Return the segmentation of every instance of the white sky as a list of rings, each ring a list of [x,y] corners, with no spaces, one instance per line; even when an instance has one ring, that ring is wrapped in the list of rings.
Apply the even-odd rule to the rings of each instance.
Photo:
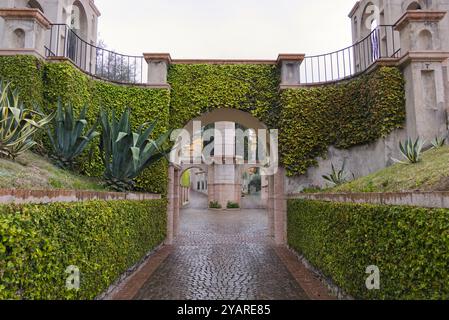
[[[325,53],[346,47],[351,44],[350,20],[347,16],[357,0],[142,0],[96,0],[95,2],[102,14],[99,21],[99,38],[105,41],[109,48],[125,54],[141,54],[145,52],[169,52],[173,58],[224,59],[240,58],[245,59],[276,59],[279,53],[304,53],[308,55]]]

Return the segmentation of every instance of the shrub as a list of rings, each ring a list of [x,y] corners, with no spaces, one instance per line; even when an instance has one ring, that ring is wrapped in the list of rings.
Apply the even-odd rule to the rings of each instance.
[[[156,125],[156,121],[152,125],[146,124],[141,125],[137,132],[132,132],[130,121],[130,109],[127,109],[122,115],[119,121],[116,118],[115,111],[112,111],[111,120],[110,122],[107,112],[102,111],[100,116],[102,129],[102,139],[101,148],[103,155],[105,170],[104,175],[107,184],[115,190],[120,191],[132,190],[134,187],[134,179],[145,169],[167,156],[171,149],[164,149],[164,144],[167,142],[171,132],[169,131],[162,135],[156,140],[149,139]]]
[[[435,137],[431,142],[433,149],[439,149],[443,147],[446,143],[447,138],[443,137]]]
[[[238,209],[240,208],[239,204],[234,202],[228,201],[227,206],[228,209]]]
[[[342,167],[340,170],[336,170],[333,163],[331,165],[332,172],[328,175],[322,175],[323,179],[331,183],[336,186],[340,185],[346,182],[347,182],[347,174],[345,171],[345,163],[343,163]]]
[[[104,291],[124,272],[139,261],[166,238],[166,200],[152,200],[150,201],[95,201],[71,203],[59,203],[43,205],[4,205],[0,207],[0,299],[93,299]],[[79,268],[81,276],[80,291],[66,290],[67,267],[74,265]]]
[[[85,134],[85,128],[87,124],[86,116],[87,108],[85,105],[76,121],[71,103],[64,107],[63,107],[61,102],[59,102],[53,124],[53,130],[48,129],[48,136],[50,140],[53,151],[52,158],[60,168],[74,168],[75,158],[81,155],[95,137],[99,136],[99,132],[95,131],[97,124],[93,125]]]
[[[360,299],[449,299],[449,216],[449,209],[432,209],[398,206],[340,203],[304,200],[288,200],[288,242],[291,247],[306,257],[310,262],[349,294]],[[367,277],[366,268],[372,265],[378,266],[380,270],[380,290],[367,290],[365,284]]]
[[[221,204],[218,203],[218,201],[211,201],[209,205],[209,208],[214,209],[220,209],[222,208]]]
[[[400,142],[399,144],[399,148],[402,155],[406,160],[406,162],[395,159],[392,160],[395,162],[405,164],[415,164],[421,161],[421,156],[423,147],[425,143],[425,142],[418,138],[414,141],[411,141],[413,140],[409,138],[404,142]]]
[[[13,159],[33,147],[36,143],[33,138],[36,132],[41,129],[51,121],[53,114],[46,116],[31,109],[25,108],[24,104],[19,95],[18,90],[11,91],[8,84],[0,81],[0,156],[7,157]]]

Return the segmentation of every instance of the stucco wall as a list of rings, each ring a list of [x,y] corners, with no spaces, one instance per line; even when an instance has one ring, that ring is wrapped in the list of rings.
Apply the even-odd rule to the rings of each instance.
[[[366,176],[393,164],[392,158],[400,158],[398,147],[398,142],[407,138],[406,130],[402,130],[396,130],[387,137],[370,144],[354,147],[347,150],[340,150],[333,147],[329,148],[326,158],[318,160],[318,166],[309,168],[307,174],[296,177],[288,177],[285,182],[286,194],[300,192],[305,188],[314,187],[319,187],[321,188],[326,186],[326,182],[321,176],[328,175],[331,171],[332,162],[336,168],[340,169],[344,161],[346,173],[348,171],[350,178],[354,174],[355,178]]]

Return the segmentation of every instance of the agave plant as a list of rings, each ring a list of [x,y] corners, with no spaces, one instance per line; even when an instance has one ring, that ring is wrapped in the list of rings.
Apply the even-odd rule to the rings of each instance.
[[[345,171],[345,163],[343,163],[342,168],[338,170],[335,167],[333,163],[331,165],[331,173],[328,175],[323,175],[322,178],[336,186],[347,182],[347,174]]]
[[[33,139],[34,134],[41,129],[51,121],[54,115],[52,114],[47,116],[37,111],[25,108],[21,100],[17,90],[10,90],[10,84],[0,81],[0,156],[6,157],[14,159],[37,144]]]
[[[420,163],[423,146],[425,145],[425,141],[421,140],[419,137],[414,141],[410,138],[409,138],[404,142],[400,142],[399,144],[399,148],[402,155],[405,159],[407,161],[403,161],[399,160],[393,158],[393,161],[398,163],[405,164],[415,164],[419,162]]]
[[[156,121],[151,124],[145,123],[136,132],[132,132],[129,119],[131,110],[127,109],[122,115],[119,121],[116,118],[115,112],[113,110],[110,123],[108,115],[105,111],[101,111],[100,118],[102,129],[102,134],[101,147],[105,169],[104,177],[108,186],[115,190],[120,191],[132,190],[134,186],[133,179],[137,177],[143,170],[168,155],[170,149],[164,149],[164,146],[168,140],[170,132],[163,134],[156,140],[149,139],[156,125]]]
[[[95,130],[98,123],[90,128],[85,135],[83,134],[87,125],[86,115],[87,107],[83,108],[77,120],[75,120],[72,106],[69,103],[65,108],[60,101],[57,108],[56,116],[53,121],[54,131],[48,129],[48,135],[53,148],[52,158],[59,167],[64,168],[69,168],[73,169],[75,163],[75,159],[83,152],[94,138],[101,134]]]
[[[431,141],[431,143],[433,147],[433,149],[437,149],[441,148],[445,145],[446,141],[446,138],[442,137],[435,137],[435,139]]]

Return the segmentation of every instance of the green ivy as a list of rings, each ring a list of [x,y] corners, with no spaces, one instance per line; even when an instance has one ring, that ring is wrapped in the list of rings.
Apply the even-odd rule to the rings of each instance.
[[[325,156],[329,146],[345,149],[358,145],[367,144],[387,135],[397,128],[402,128],[405,122],[405,98],[403,77],[397,68],[383,67],[373,72],[342,83],[331,85],[324,85],[315,87],[283,90],[281,94],[281,102],[282,108],[278,125],[280,131],[279,138],[279,144],[282,161],[290,176],[305,174],[308,168],[317,164],[316,158]]]
[[[4,56],[0,57],[0,78],[11,83],[13,88],[19,88],[21,95],[26,106],[33,106],[33,104],[43,105],[43,92],[44,88],[43,81],[44,62],[32,56],[19,55],[21,56]]]
[[[59,98],[64,102],[71,102],[78,111],[87,103],[89,107],[87,115],[88,119],[91,123],[95,122],[101,108],[110,110],[114,109],[119,115],[129,106],[132,111],[132,122],[135,130],[143,123],[158,120],[158,125],[155,134],[160,134],[168,130],[170,93],[168,89],[154,89],[142,87],[118,85],[102,81],[90,79],[69,63],[58,63],[56,64],[47,64],[45,70],[45,96],[48,106],[52,109],[56,107],[56,103]],[[168,180],[166,160],[161,162],[145,170],[136,180],[137,189],[143,191],[166,194]],[[100,177],[103,173],[103,164],[98,146],[85,151],[79,162],[81,166],[80,171],[89,176]],[[99,137],[92,145],[99,146]]]
[[[100,107],[113,108],[119,112],[129,105],[133,109],[134,125],[139,125],[145,121],[159,120],[159,133],[168,128],[181,128],[194,118],[219,108],[230,108],[248,112],[271,128],[279,130],[279,144],[281,160],[289,176],[304,174],[308,168],[317,164],[316,158],[325,156],[330,145],[343,149],[372,142],[403,126],[405,119],[404,79],[397,68],[383,67],[371,73],[338,84],[290,89],[279,91],[279,69],[274,65],[230,64],[219,65],[213,64],[173,65],[169,67],[168,80],[172,89],[151,89],[143,87],[122,86],[91,79],[69,63],[44,63],[33,57],[0,57],[0,76],[10,79],[23,91],[29,93],[30,101],[39,101],[44,97],[47,108],[53,109],[58,98],[72,102],[77,109],[89,103],[90,122],[94,121]],[[147,170],[137,180],[138,190],[166,193],[167,163],[163,162]],[[92,176],[99,176],[103,173],[99,151],[86,152],[80,162],[82,173]],[[34,79],[30,86],[28,79]]]
[[[310,262],[349,294],[358,299],[449,299],[449,209],[431,209],[412,207],[341,203],[304,200],[288,200],[288,242],[291,247],[305,256]],[[367,290],[366,285],[366,268],[372,264],[380,268],[380,290]]]
[[[151,200],[149,201],[95,201],[71,203],[59,203],[43,205],[4,205],[0,207],[0,300],[5,299],[47,300],[52,299],[93,299],[104,291],[122,274],[163,241],[166,235],[166,200]],[[66,289],[66,280],[69,275],[65,272],[68,266],[76,266],[80,271],[80,289],[76,291]]]
[[[186,65],[180,64],[169,67],[168,80],[172,88],[170,110],[170,124],[175,128],[182,128],[192,119],[210,111],[221,108],[230,108],[248,112],[272,128],[276,126],[279,78],[279,69],[274,65],[226,65],[200,64]]]

